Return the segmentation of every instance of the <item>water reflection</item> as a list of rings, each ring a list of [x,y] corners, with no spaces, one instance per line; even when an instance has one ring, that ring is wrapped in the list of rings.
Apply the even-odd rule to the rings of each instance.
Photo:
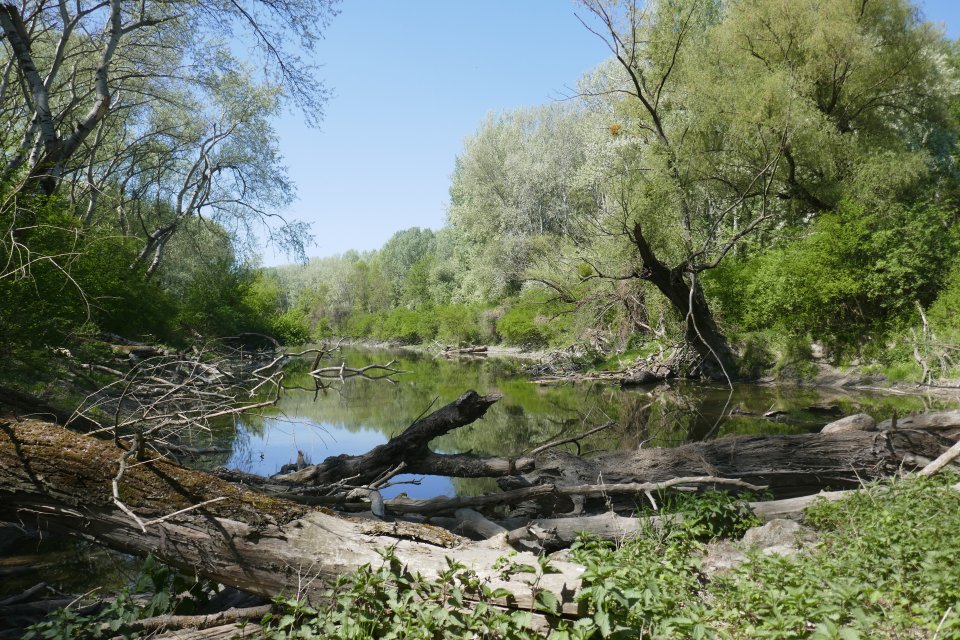
[[[835,417],[866,410],[880,421],[895,409],[901,414],[939,407],[940,403],[923,397],[779,386],[738,385],[732,392],[724,386],[677,382],[652,388],[624,390],[604,383],[538,385],[520,373],[521,361],[499,358],[457,361],[406,352],[365,349],[343,349],[334,359],[353,367],[396,360],[395,367],[409,371],[392,382],[352,379],[315,395],[306,362],[288,375],[285,383],[305,389],[288,391],[268,414],[239,417],[232,441],[233,452],[225,466],[265,475],[277,472],[282,465],[295,462],[299,450],[316,463],[331,455],[363,453],[399,433],[422,414],[454,400],[467,390],[503,395],[482,420],[437,439],[431,444],[436,451],[516,456],[539,445],[586,430],[611,419],[618,425],[582,441],[582,453],[671,445],[734,434],[789,434],[816,430]],[[414,497],[482,492],[493,488],[490,481],[437,478],[423,478],[420,485],[394,487],[387,495],[403,491]]]

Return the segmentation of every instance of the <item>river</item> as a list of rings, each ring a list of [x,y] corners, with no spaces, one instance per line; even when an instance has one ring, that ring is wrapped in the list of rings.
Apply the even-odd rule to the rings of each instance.
[[[608,383],[536,384],[521,370],[529,361],[506,357],[452,359],[406,350],[343,348],[325,366],[359,367],[367,364],[394,361],[393,367],[409,372],[384,380],[346,379],[317,394],[307,372],[309,360],[285,380],[287,385],[304,387],[285,391],[276,409],[258,416],[244,416],[226,437],[233,453],[217,462],[228,467],[263,475],[275,474],[282,465],[296,462],[298,451],[303,451],[308,461],[319,462],[331,455],[363,453],[397,434],[427,410],[439,408],[471,389],[483,394],[503,395],[482,420],[437,439],[432,446],[439,452],[515,456],[541,444],[579,433],[611,420],[618,424],[581,442],[581,453],[663,446],[737,434],[788,434],[815,431],[839,416],[865,411],[881,421],[895,410],[901,415],[941,407],[944,402],[920,396],[787,385],[740,384],[733,387],[681,381],[627,390]],[[416,483],[395,486],[385,492],[387,498],[402,491],[413,497],[475,494],[496,488],[490,480],[400,476],[396,480]]]

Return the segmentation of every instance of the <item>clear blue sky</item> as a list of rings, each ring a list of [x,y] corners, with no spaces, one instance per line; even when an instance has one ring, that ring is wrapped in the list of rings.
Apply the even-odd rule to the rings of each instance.
[[[284,215],[312,223],[316,243],[307,250],[308,256],[327,256],[351,249],[366,250],[378,248],[396,231],[414,226],[439,228],[445,221],[450,174],[464,138],[474,132],[486,113],[562,99],[582,74],[599,64],[608,54],[603,44],[581,25],[573,13],[579,9],[569,0],[345,0],[316,53],[322,78],[334,92],[320,130],[305,129],[301,116],[287,115],[278,124],[281,147],[300,198]],[[925,0],[920,3],[928,20],[945,23],[949,37],[960,38],[960,0]],[[266,265],[288,262],[287,257],[266,249],[263,256]]]

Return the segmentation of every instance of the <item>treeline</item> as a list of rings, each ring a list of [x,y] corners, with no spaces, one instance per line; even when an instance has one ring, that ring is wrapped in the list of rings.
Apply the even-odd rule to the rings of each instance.
[[[292,304],[317,333],[417,342],[501,342],[534,346],[583,344],[594,349],[643,352],[663,343],[686,339],[715,371],[744,376],[805,360],[815,343],[839,364],[872,362],[894,376],[915,378],[957,374],[954,345],[960,340],[960,231],[958,227],[958,49],[908,1],[791,3],[756,0],[719,2],[651,2],[644,11],[626,11],[603,2],[584,2],[586,10],[619,56],[582,79],[577,100],[489,116],[465,143],[454,168],[447,226],[437,231],[401,230],[378,251],[327,258],[273,271]]]

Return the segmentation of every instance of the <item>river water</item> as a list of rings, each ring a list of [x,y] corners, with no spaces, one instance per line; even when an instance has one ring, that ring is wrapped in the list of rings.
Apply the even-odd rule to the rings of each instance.
[[[737,434],[787,434],[814,431],[840,416],[865,411],[881,421],[895,410],[901,415],[940,407],[943,403],[920,396],[892,395],[888,393],[793,386],[744,384],[734,386],[679,382],[625,390],[609,383],[591,382],[543,385],[533,382],[521,369],[531,361],[500,357],[450,359],[404,350],[344,348],[324,364],[358,368],[368,364],[395,361],[392,367],[410,372],[386,380],[345,379],[318,393],[307,373],[309,360],[286,380],[288,385],[305,387],[286,391],[275,410],[259,416],[241,418],[230,442],[233,452],[219,464],[262,475],[275,474],[282,465],[295,462],[301,450],[308,461],[319,462],[332,455],[363,453],[402,431],[420,415],[456,399],[467,390],[503,396],[480,421],[437,439],[432,445],[437,452],[515,456],[541,444],[583,432],[611,420],[617,425],[581,442],[581,453],[663,446]],[[495,488],[493,481],[403,476],[396,480],[418,482],[385,490],[385,498],[403,491],[412,497],[481,493]]]

